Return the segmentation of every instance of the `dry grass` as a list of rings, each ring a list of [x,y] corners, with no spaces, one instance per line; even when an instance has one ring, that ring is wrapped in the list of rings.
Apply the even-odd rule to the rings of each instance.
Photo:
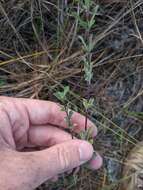
[[[40,0],[24,1],[13,0],[11,1],[0,1],[0,8],[0,95],[5,95],[19,97],[25,97],[57,101],[53,94],[57,90],[68,84],[71,90],[70,92],[71,96],[69,100],[72,105],[76,105],[79,111],[84,114],[82,103],[82,98],[88,97],[89,95],[95,98],[95,105],[90,114],[90,118],[95,122],[99,129],[99,134],[95,142],[95,148],[104,156],[104,166],[98,173],[83,169],[78,173],[78,177],[75,181],[71,176],[62,178],[58,183],[51,184],[51,190],[77,189],[87,190],[102,189],[118,189],[118,184],[123,180],[122,173],[125,158],[130,148],[134,146],[142,137],[142,121],[136,117],[131,117],[125,110],[139,112],[143,112],[143,82],[143,59],[143,41],[142,37],[143,27],[143,0],[129,0],[126,4],[118,3],[101,3],[93,1],[100,6],[98,14],[96,17],[96,23],[91,32],[93,36],[94,48],[92,53],[93,69],[94,75],[89,93],[84,79],[82,59],[85,53],[78,38],[79,35],[86,36],[84,29],[79,24],[78,20],[72,15],[81,9],[79,1],[53,1]],[[44,184],[41,190],[47,189],[46,184]]]

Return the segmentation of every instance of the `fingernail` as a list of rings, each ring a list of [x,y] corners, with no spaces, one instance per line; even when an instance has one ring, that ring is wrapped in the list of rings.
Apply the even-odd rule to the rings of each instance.
[[[97,135],[97,127],[96,126],[92,126],[93,130],[92,135],[92,137],[96,137]]]
[[[91,144],[87,142],[82,142],[79,147],[80,160],[81,164],[86,162],[91,159],[91,158],[93,154],[93,148]]]

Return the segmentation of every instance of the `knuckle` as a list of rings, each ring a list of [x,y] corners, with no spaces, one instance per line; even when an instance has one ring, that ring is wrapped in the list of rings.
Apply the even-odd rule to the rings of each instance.
[[[0,101],[0,118],[3,118],[3,121],[5,117],[6,118],[9,120],[8,114],[6,108],[7,106],[5,102],[4,101]]]
[[[57,157],[59,165],[62,171],[63,170],[64,172],[64,170],[68,169],[71,164],[71,158],[70,151],[68,150],[64,147],[58,147],[57,151],[58,153],[58,157]]]

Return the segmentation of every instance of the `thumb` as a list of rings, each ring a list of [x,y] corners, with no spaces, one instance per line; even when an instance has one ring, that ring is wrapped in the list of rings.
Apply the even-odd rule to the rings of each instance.
[[[70,141],[59,144],[44,150],[36,152],[30,153],[26,153],[31,155],[32,157],[32,163],[30,163],[30,167],[34,172],[33,179],[35,175],[37,177],[36,182],[37,186],[39,185],[48,179],[56,175],[64,172],[74,168],[90,160],[93,154],[93,148],[91,144],[85,141],[79,140],[70,140]]]

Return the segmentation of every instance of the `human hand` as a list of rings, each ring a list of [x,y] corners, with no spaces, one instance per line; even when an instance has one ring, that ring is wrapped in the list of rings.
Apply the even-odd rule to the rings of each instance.
[[[31,190],[37,187],[46,180],[51,178],[61,173],[65,172],[74,168],[86,162],[92,158],[93,153],[93,149],[92,145],[85,141],[74,139],[71,138],[71,135],[64,131],[63,129],[67,127],[64,119],[66,115],[56,103],[45,101],[25,99],[20,99],[5,97],[0,97],[0,189],[9,190],[9,189],[14,190]],[[76,124],[75,131],[77,132],[84,130],[84,126],[85,118],[78,113],[74,113],[72,117],[72,122]],[[95,169],[98,169],[102,164],[102,158],[98,155],[92,162]],[[39,151],[23,152],[22,151],[24,147],[41,147],[45,149]],[[88,127],[93,127],[93,132],[96,136],[97,131],[92,122],[88,120]]]

